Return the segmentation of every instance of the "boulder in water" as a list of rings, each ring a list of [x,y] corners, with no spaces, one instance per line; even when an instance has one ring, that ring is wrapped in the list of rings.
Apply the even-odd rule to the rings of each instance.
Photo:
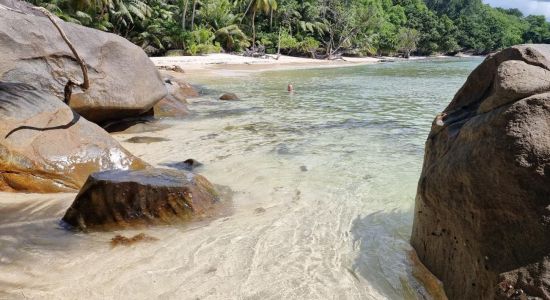
[[[180,73],[168,71],[160,71],[160,72],[164,79],[164,82],[172,85],[174,87],[168,89],[169,94],[173,95],[177,98],[181,100],[186,98],[199,97],[199,91],[185,80],[185,76]]]
[[[192,86],[178,77],[166,76],[165,79],[165,83],[168,93],[166,97],[165,97],[154,106],[153,111],[153,115],[158,118],[169,117],[176,118],[180,118],[188,116],[191,113],[188,107],[187,97],[197,97],[199,94]]]
[[[194,159],[188,159],[182,162],[163,163],[162,165],[165,166],[179,170],[193,171],[198,168],[202,167],[203,165],[202,163]]]
[[[180,101],[176,99],[172,96],[167,96],[157,103],[154,107],[154,116],[157,118],[167,118],[165,117],[174,118],[182,118],[187,116],[191,113],[186,103]]]
[[[239,100],[239,98],[236,94],[232,93],[225,93],[219,97],[220,100],[229,101]]]
[[[418,188],[411,242],[423,264],[442,281],[449,299],[503,299],[507,297],[550,299],[550,59],[550,45],[523,45],[510,48],[489,57],[474,71],[449,105],[434,124],[426,144],[425,160]]]
[[[166,80],[165,84],[169,94],[160,101],[156,103],[153,109],[153,113],[155,117],[159,118],[166,117],[184,117],[190,114],[190,112],[187,106],[187,101],[184,95],[179,87],[178,83],[170,80]]]
[[[90,173],[112,169],[140,169],[147,166],[144,162],[132,155],[100,127],[82,118],[60,100],[27,84],[0,82],[0,152],[0,190],[7,191],[46,192],[57,192],[76,191],[82,186]]]
[[[116,35],[57,20],[87,65],[91,87],[85,91],[74,88],[69,104],[74,110],[87,119],[96,123],[110,120],[139,115],[151,109],[155,103],[166,95],[166,90],[158,71],[142,49],[123,38]],[[0,9],[0,80],[27,83],[60,99],[64,99],[64,89],[69,77],[75,81],[82,81],[82,72],[72,53],[48,18]],[[12,0],[8,5],[16,3]]]
[[[212,214],[219,201],[219,197],[214,187],[206,178],[189,172],[165,169],[148,169],[137,171],[107,171],[92,174],[63,218],[64,221],[72,226],[81,230],[110,230],[160,224],[173,224]]]

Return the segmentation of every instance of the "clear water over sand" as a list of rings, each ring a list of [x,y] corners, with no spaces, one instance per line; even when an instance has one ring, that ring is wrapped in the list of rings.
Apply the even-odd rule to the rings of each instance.
[[[392,299],[414,298],[415,290],[422,289],[411,275],[411,265],[408,258],[413,203],[423,158],[423,146],[434,116],[445,107],[472,69],[482,61],[478,58],[393,63],[346,68],[255,73],[240,77],[194,78],[194,83],[203,84],[204,96],[191,100],[195,116],[182,121],[166,120],[173,127],[152,133],[115,135],[121,142],[133,136],[165,137],[171,141],[148,144],[121,143],[130,151],[152,164],[160,166],[193,158],[205,164],[198,171],[217,184],[229,187],[234,193],[232,215],[208,223],[190,226],[157,227],[143,231],[160,241],[113,248],[108,243],[115,233],[74,234],[60,228],[58,221],[72,201],[74,194],[46,195],[17,195],[0,193],[0,299],[108,299],[112,298],[153,299]],[[215,100],[221,92],[236,92],[243,101],[223,102]],[[290,81],[297,91],[292,95],[285,91]],[[141,231],[121,233],[131,235]]]

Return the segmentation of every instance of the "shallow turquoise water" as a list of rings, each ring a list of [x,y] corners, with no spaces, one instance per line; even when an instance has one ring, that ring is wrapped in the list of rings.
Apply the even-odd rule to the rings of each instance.
[[[223,92],[236,92],[243,100],[239,102],[226,103],[199,101],[193,106],[198,119],[211,119],[229,124],[226,129],[234,140],[241,140],[249,152],[261,151],[266,147],[279,157],[300,165],[311,160],[316,168],[325,168],[326,175],[332,177],[345,177],[345,182],[370,183],[369,188],[376,198],[364,199],[365,202],[381,202],[388,206],[400,207],[413,201],[422,163],[424,144],[435,115],[443,110],[463,83],[470,72],[481,62],[480,58],[464,59],[438,59],[423,61],[392,63],[343,68],[267,72],[247,78],[212,80],[205,82],[203,92],[208,100]],[[286,92],[286,83],[292,83],[296,91],[292,95]]]
[[[444,109],[471,71],[481,62],[480,58],[464,59],[440,59],[380,64],[345,68],[266,72],[211,78],[193,78],[202,90],[202,97],[190,100],[193,116],[184,120],[163,120],[172,127],[159,132],[116,135],[120,142],[134,136],[164,137],[170,141],[143,145],[122,142],[123,146],[150,163],[163,167],[192,157],[205,165],[197,170],[215,183],[230,188],[233,194],[233,215],[198,227],[179,226],[151,228],[146,233],[158,238],[158,242],[127,248],[111,249],[108,244],[114,233],[72,234],[59,228],[58,221],[75,195],[0,195],[0,215],[11,216],[0,222],[0,298],[85,299],[122,298],[151,299],[409,299],[424,289],[413,277],[408,256],[414,198],[422,164],[424,143],[435,115]],[[235,92],[241,97],[241,101],[223,102],[216,100],[222,92]],[[285,91],[288,83],[292,83],[296,91],[292,95]]]

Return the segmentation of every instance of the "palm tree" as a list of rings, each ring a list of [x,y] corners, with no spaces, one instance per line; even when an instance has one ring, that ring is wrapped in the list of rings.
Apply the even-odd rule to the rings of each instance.
[[[277,10],[278,4],[276,0],[250,0],[249,4],[246,10],[244,15],[247,15],[250,11],[252,14],[251,18],[252,22],[252,29],[253,33],[252,38],[252,47],[255,48],[256,36],[255,20],[257,12],[261,11],[267,14],[271,11],[271,12]]]
[[[249,45],[247,40],[248,38],[241,30],[236,23],[228,26],[218,29],[215,33],[216,40],[220,41],[225,49],[231,52],[237,47],[238,48],[250,46]]]

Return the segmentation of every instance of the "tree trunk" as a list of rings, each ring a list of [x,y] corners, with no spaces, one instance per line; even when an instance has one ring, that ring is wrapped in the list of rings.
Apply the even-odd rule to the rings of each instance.
[[[280,51],[281,35],[281,29],[279,28],[278,43],[278,47],[277,54],[279,58],[280,55]]]
[[[184,9],[183,7],[182,22],[182,30],[185,31],[186,29],[186,17],[188,6],[189,0],[185,0]]]
[[[194,30],[194,25],[196,9],[196,2],[198,1],[194,0],[193,3],[192,15],[191,24],[191,31]]]
[[[271,9],[270,12],[270,31],[272,31],[273,19],[273,9]]]
[[[253,38],[252,39],[252,49],[255,50],[256,48],[256,33],[255,24],[256,10],[253,10],[252,21]]]

